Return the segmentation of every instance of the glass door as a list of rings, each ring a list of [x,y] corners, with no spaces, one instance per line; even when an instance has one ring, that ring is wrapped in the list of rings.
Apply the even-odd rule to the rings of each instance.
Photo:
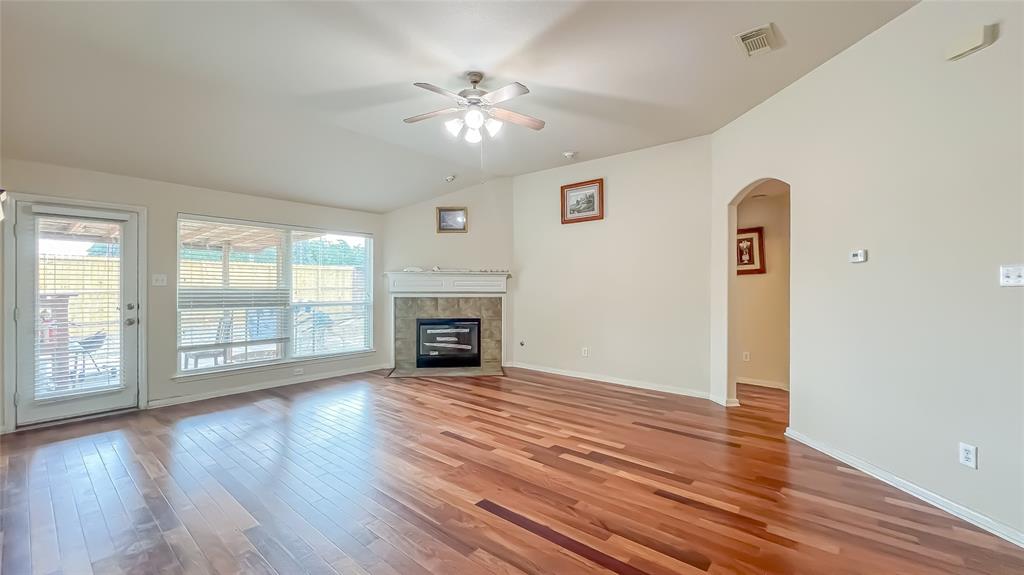
[[[15,234],[17,245],[17,307],[15,313],[18,352],[16,407],[16,424],[22,425],[134,407],[138,401],[138,327],[137,214],[48,204],[18,202]]]

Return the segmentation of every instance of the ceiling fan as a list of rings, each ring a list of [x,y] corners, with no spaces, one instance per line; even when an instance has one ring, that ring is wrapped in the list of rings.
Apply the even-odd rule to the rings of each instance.
[[[456,106],[406,118],[404,123],[413,123],[436,117],[459,114],[458,116],[445,122],[445,128],[455,137],[462,135],[467,143],[479,143],[482,139],[482,128],[492,138],[498,134],[504,121],[524,126],[539,131],[545,126],[545,121],[499,107],[495,105],[530,92],[522,83],[515,82],[488,93],[478,88],[478,84],[483,80],[483,72],[472,71],[465,74],[472,86],[457,93],[452,92],[428,83],[414,83],[415,86],[454,99]]]

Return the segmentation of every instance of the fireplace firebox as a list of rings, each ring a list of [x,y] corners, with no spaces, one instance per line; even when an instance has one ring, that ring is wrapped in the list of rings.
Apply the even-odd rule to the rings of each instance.
[[[416,368],[445,367],[477,367],[481,366],[480,343],[480,318],[445,319],[417,319],[417,349]]]

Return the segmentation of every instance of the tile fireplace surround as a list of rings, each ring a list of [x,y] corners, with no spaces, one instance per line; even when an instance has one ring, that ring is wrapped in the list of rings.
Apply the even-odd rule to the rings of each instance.
[[[460,318],[480,318],[481,322],[480,334],[481,346],[481,370],[490,373],[501,373],[501,348],[502,340],[501,297],[395,297],[395,367],[403,373],[416,368],[417,319]],[[422,368],[426,374],[434,368]]]
[[[463,273],[427,272],[389,272],[388,277],[391,296],[394,336],[394,352],[395,368],[392,377],[428,375],[501,375],[504,354],[504,321],[507,274],[476,272]],[[481,367],[453,368],[416,368],[417,319],[439,319],[480,318],[480,345]]]

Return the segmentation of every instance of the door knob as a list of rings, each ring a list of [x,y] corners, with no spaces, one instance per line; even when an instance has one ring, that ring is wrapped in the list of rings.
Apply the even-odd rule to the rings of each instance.
[[[136,324],[137,320],[134,318],[127,318],[123,323],[127,326],[132,326]]]

